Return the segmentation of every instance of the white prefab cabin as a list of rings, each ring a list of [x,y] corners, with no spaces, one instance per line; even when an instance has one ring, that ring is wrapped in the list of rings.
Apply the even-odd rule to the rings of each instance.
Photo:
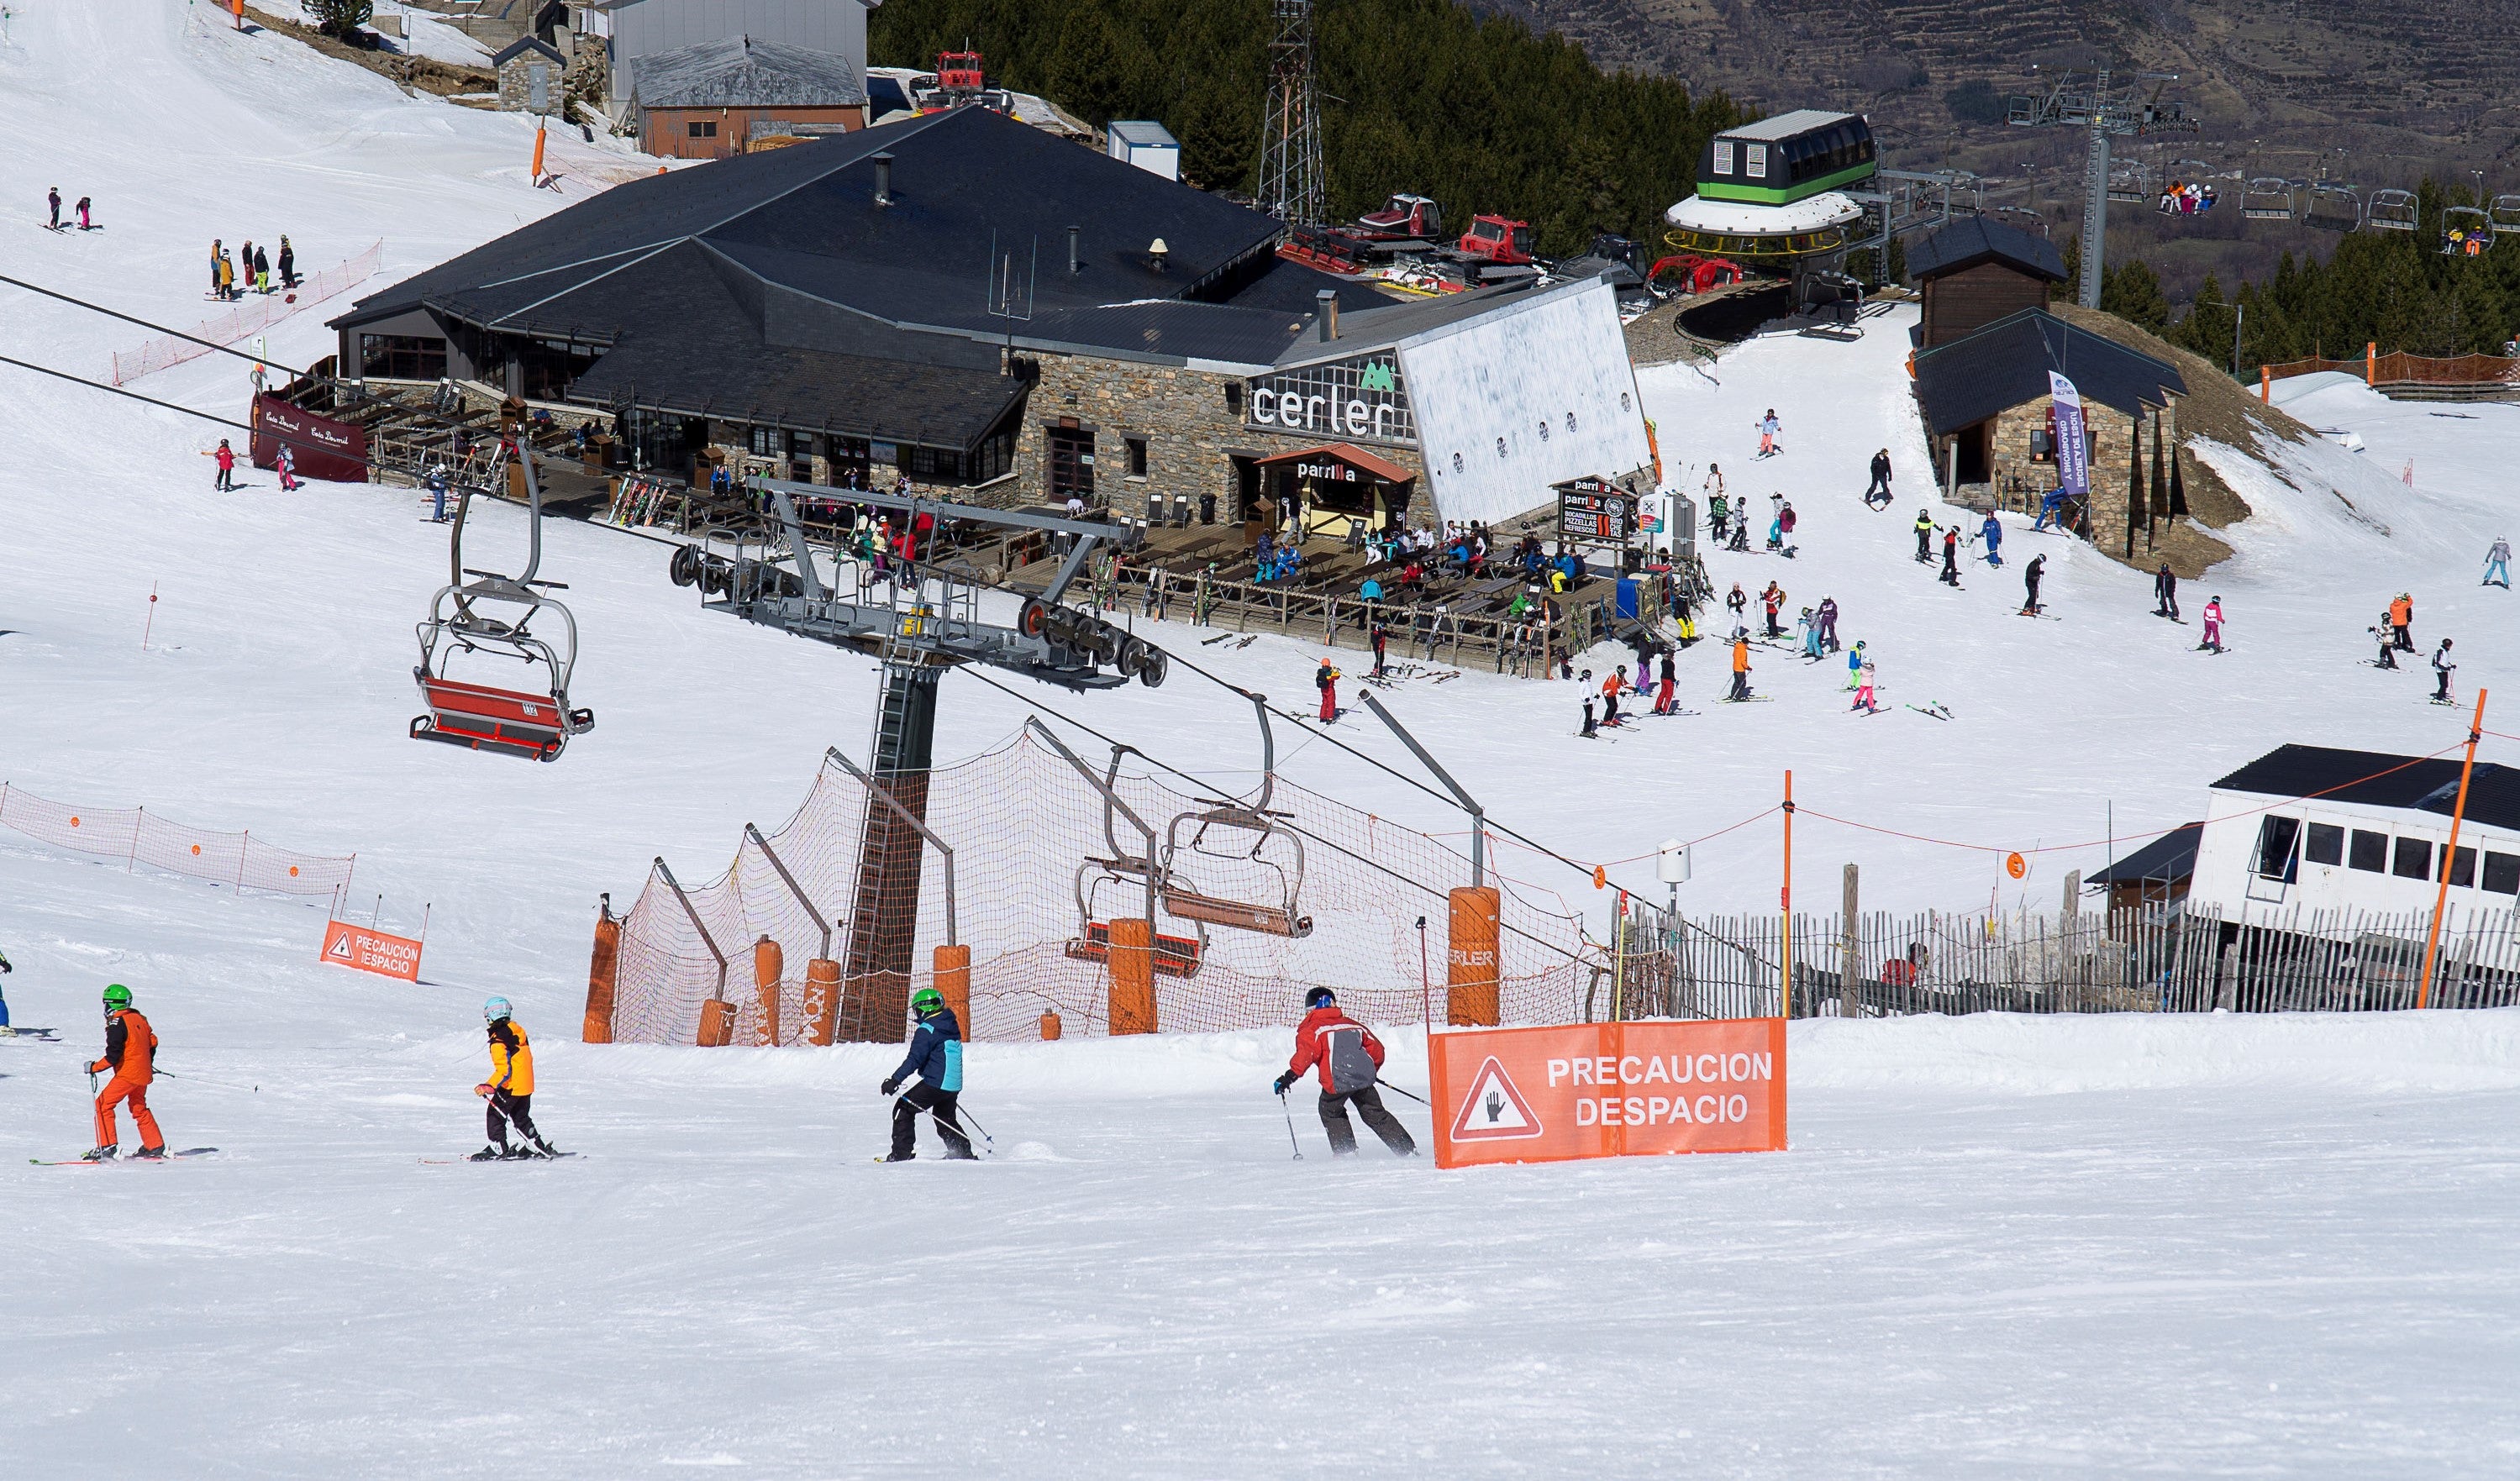
[[[2473,770],[2455,852],[2450,853],[2452,817],[2459,786],[2460,761],[2286,744],[2213,784],[2187,900],[2190,912],[2214,912],[2227,923],[2276,925],[2318,918],[2418,917],[2433,910],[2446,869],[2450,912],[2460,917],[2520,908],[2520,769],[2480,762]]]

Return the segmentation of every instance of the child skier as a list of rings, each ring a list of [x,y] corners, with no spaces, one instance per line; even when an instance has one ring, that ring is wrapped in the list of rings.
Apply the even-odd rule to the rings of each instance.
[[[1956,524],[1946,529],[1943,539],[1943,561],[1938,580],[1955,588],[1958,587],[1959,581],[1957,561],[1961,536],[1958,528]]]
[[[111,984],[102,993],[107,1029],[104,1056],[87,1066],[90,1075],[110,1073],[111,1079],[95,1100],[96,1146],[82,1156],[85,1161],[112,1160],[117,1153],[115,1106],[126,1102],[143,1144],[137,1156],[154,1159],[165,1156],[164,1138],[147,1103],[147,1091],[154,1078],[154,1054],[159,1043],[147,1019],[131,1007],[131,990],[120,984]]]
[[[91,218],[91,199],[82,195],[75,206],[80,231],[94,230]]]
[[[889,1097],[914,1074],[920,1080],[893,1102],[890,1154],[882,1160],[893,1162],[914,1160],[918,1117],[923,1112],[933,1116],[949,1160],[968,1160],[975,1157],[970,1143],[960,1127],[957,1108],[962,1082],[964,1051],[958,1022],[937,989],[922,988],[912,996],[911,1007],[919,1021],[903,1062],[881,1085],[881,1092]]]
[[[1878,708],[1875,698],[1875,669],[1872,663],[1867,662],[1862,665],[1856,697],[1851,710],[1870,713]]]
[[[2225,651],[2221,635],[2224,617],[2218,594],[2210,598],[2201,614],[2204,626],[2204,638],[2198,647],[2219,654]]]
[[[235,455],[228,439],[222,438],[213,456],[216,467],[215,491],[223,492],[232,491],[234,487],[233,477],[236,461]]]
[[[1274,1084],[1280,1098],[1308,1071],[1316,1071],[1323,1089],[1318,1111],[1334,1156],[1353,1155],[1358,1143],[1345,1106],[1352,1101],[1363,1119],[1395,1156],[1415,1156],[1418,1150],[1408,1130],[1382,1103],[1375,1086],[1386,1053],[1376,1038],[1362,1024],[1343,1014],[1330,988],[1316,986],[1305,994],[1307,1013],[1295,1030],[1295,1046],[1287,1068]]]
[[[50,213],[48,228],[57,232],[61,229],[61,197],[58,186],[48,189],[48,202]]]
[[[1598,737],[1598,724],[1594,696],[1588,690],[1582,698],[1583,720],[1580,737],[1589,739]]]
[[[2508,567],[2510,548],[2505,537],[2498,536],[2487,554],[2485,569],[2481,584],[2500,586],[2508,591],[2510,585]]]
[[[2178,579],[2165,560],[2160,564],[2155,576],[2156,615],[2176,620],[2180,618],[2177,597]]]
[[[2434,703],[2451,704],[2450,685],[2456,665],[2449,660],[2453,640],[2443,638],[2430,660],[2437,679],[2437,686],[2432,699]]]
[[[1914,559],[1917,563],[1930,563],[1931,558],[1929,543],[1936,527],[1929,510],[1920,508],[1912,527],[1915,537],[1916,545]]]
[[[1996,515],[1991,511],[1986,516],[1981,527],[1981,536],[1986,546],[1986,561],[1992,566],[2001,567],[2002,563],[2000,553],[2002,537],[2002,527]]]
[[[1820,624],[1813,608],[1805,607],[1801,611],[1798,621],[1798,627],[1801,633],[1800,645],[1804,655],[1808,660],[1818,661],[1825,655],[1822,644]]]
[[[293,453],[289,444],[283,443],[277,452],[275,462],[280,487],[285,491],[294,492],[298,485],[294,475]]]
[[[1336,682],[1343,675],[1326,659],[1318,667],[1315,681],[1321,696],[1319,718],[1325,723],[1334,722],[1338,716],[1336,694]]]
[[[2046,558],[2043,554],[2035,557],[2024,569],[2025,597],[2024,614],[2036,615],[2042,610],[2039,590],[2043,578]]]
[[[1778,638],[1783,636],[1783,631],[1778,619],[1780,608],[1787,598],[1785,591],[1776,582],[1772,580],[1761,595],[1765,623],[1765,637]]]
[[[2384,612],[2375,624],[2366,630],[2377,644],[2377,654],[2373,666],[2384,669],[2396,670],[2399,666],[2394,657],[2395,648],[2393,632],[2388,613]]]
[[[1847,680],[1845,688],[1852,691],[1859,688],[1863,669],[1867,662],[1865,641],[1859,640],[1847,652]]]
[[[492,1071],[490,1078],[475,1087],[475,1095],[484,1099],[488,1144],[469,1160],[480,1161],[557,1156],[557,1151],[540,1136],[530,1116],[530,1100],[535,1088],[532,1055],[526,1031],[514,1022],[511,1003],[495,996],[484,1003],[483,1013]],[[507,1137],[511,1122],[525,1143],[512,1147]]]
[[[1759,456],[1763,458],[1773,456],[1782,451],[1778,442],[1780,426],[1776,411],[1771,407],[1758,425],[1761,435]]]

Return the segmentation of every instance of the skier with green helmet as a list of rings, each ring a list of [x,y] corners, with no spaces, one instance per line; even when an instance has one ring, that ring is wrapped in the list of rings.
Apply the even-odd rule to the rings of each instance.
[[[910,1005],[918,1020],[903,1063],[879,1087],[887,1097],[901,1091],[893,1106],[890,1155],[880,1160],[896,1162],[914,1160],[917,1124],[922,1114],[933,1115],[949,1160],[968,1160],[975,1156],[970,1143],[960,1127],[956,1108],[962,1082],[964,1045],[958,1021],[938,990],[928,986],[914,993]],[[915,1076],[919,1082],[904,1092],[899,1087]]]

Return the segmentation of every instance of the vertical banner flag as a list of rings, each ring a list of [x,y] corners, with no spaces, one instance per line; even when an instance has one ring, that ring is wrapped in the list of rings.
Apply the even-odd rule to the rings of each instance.
[[[1780,1150],[1786,1146],[1784,1022],[1780,1018],[1680,1022],[1657,1021],[1438,1033],[1428,1043],[1438,1167],[1680,1152]]]
[[[2068,379],[2051,371],[2049,375],[2052,401],[2051,414],[2061,493],[2080,499],[2089,495],[2088,448],[2084,410],[2077,388]]]

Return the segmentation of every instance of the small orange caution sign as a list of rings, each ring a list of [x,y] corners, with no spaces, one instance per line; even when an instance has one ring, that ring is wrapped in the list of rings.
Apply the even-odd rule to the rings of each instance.
[[[1543,1126],[1495,1056],[1489,1056],[1472,1080],[1470,1092],[1462,1100],[1450,1134],[1453,1141],[1511,1140],[1543,1136]]]
[[[337,919],[328,922],[321,958],[328,964],[417,982],[423,942],[362,927]]]
[[[1439,1167],[1681,1152],[1781,1150],[1786,1146],[1784,1020],[1769,1019],[1593,1024],[1436,1033],[1429,1041],[1430,1095],[1435,1106],[1436,1162]]]

